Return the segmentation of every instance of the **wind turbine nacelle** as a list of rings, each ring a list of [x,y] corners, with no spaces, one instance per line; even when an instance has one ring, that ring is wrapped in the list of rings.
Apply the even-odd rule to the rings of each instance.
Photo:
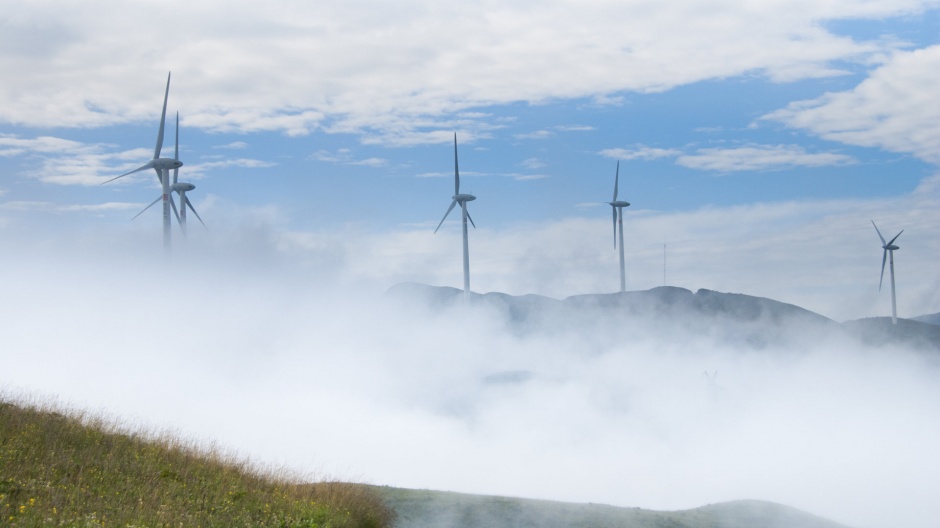
[[[897,250],[901,249],[899,247],[899,246],[893,244],[889,245],[883,246],[883,249],[890,251]]]
[[[475,200],[477,198],[473,195],[469,194],[457,194],[452,197],[452,199],[458,202],[466,202]]]
[[[177,169],[183,166],[182,162],[176,159],[168,158],[159,158],[153,161],[154,168],[166,170]]]
[[[612,202],[609,202],[609,204],[615,207],[626,207],[630,206],[630,203],[625,201],[616,201]]]
[[[195,189],[195,185],[188,183],[182,182],[171,185],[171,191],[182,192],[186,192],[191,191]]]

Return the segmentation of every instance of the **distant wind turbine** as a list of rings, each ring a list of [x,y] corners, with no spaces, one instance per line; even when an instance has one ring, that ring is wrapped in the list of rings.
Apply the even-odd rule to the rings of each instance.
[[[892,324],[897,325],[897,319],[895,281],[893,251],[900,248],[894,244],[895,240],[899,237],[903,230],[887,243],[872,219],[872,223],[876,230],[882,244],[883,252],[883,258],[881,272],[881,276],[879,284],[879,291],[881,291],[886,260],[890,260],[891,297],[892,305]]]
[[[625,201],[618,201],[619,173],[619,162],[618,160],[615,181],[615,186],[613,196],[613,201],[608,202],[612,207],[614,238],[614,247],[618,248],[618,223],[619,225],[619,240],[620,274],[620,292],[625,292],[625,266],[623,242],[623,235],[622,212],[623,208],[630,206],[630,203]]]
[[[169,251],[171,244],[171,230],[170,207],[176,212],[176,208],[170,195],[169,173],[170,169],[178,170],[183,164],[178,157],[178,132],[176,149],[174,158],[161,158],[160,156],[163,144],[166,112],[170,82],[170,72],[168,75],[165,96],[153,159],[141,167],[120,175],[105,182],[110,182],[122,177],[151,168],[155,170],[162,186],[162,195],[144,209],[144,211],[161,199],[163,203],[163,231],[164,247]],[[180,215],[176,213],[178,220]]]
[[[469,253],[467,221],[469,220],[475,229],[475,224],[469,214],[466,203],[475,200],[475,196],[471,194],[460,194],[460,185],[457,152],[457,140],[455,132],[454,137],[455,177],[455,193],[452,197],[452,201],[444,216],[434,232],[436,234],[443,222],[458,203],[460,204],[462,211],[463,253],[464,289],[465,297],[469,298],[470,289],[469,274]]]
[[[171,196],[169,200],[171,206],[180,226],[182,234],[185,236],[187,232],[187,226],[186,207],[188,206],[200,221],[203,226],[207,228],[199,215],[194,208],[185,193],[195,189],[194,184],[183,182],[178,182],[179,167],[173,168],[173,182],[170,186],[170,192],[176,192],[180,197],[180,209],[178,210]],[[175,158],[178,159],[179,139],[179,116],[177,112],[176,121],[175,154]],[[161,200],[162,196],[159,197],[133,217],[135,219],[157,202]]]
[[[208,229],[205,224],[186,195],[187,192],[195,189],[195,185],[187,182],[178,182],[178,168],[174,168],[173,181],[170,190],[177,193],[180,199],[180,209],[177,216],[180,227],[184,237],[187,232],[187,207],[194,213],[204,228]],[[178,160],[179,130],[179,115],[177,112],[176,121],[176,147],[175,156]]]

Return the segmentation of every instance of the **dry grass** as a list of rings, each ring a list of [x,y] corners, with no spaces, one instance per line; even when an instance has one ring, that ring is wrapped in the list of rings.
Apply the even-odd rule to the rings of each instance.
[[[98,417],[0,398],[0,527],[173,527],[382,528],[390,526],[394,515],[375,492],[363,485],[336,482],[304,483],[283,473],[260,469],[217,449],[202,448],[171,435],[121,432],[119,426]]]

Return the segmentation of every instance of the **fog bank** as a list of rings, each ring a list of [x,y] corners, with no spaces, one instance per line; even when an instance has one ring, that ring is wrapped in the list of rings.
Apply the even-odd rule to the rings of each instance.
[[[940,387],[936,358],[895,346],[869,347],[846,337],[822,337],[755,349],[707,332],[658,331],[644,322],[585,307],[580,316],[597,323],[584,326],[548,319],[522,333],[496,308],[485,306],[428,307],[375,291],[315,270],[254,264],[130,258],[116,259],[51,253],[45,258],[14,258],[0,265],[0,315],[6,323],[0,339],[0,384],[8,393],[54,395],[67,404],[217,442],[261,462],[386,485],[666,509],[687,508],[748,497],[783,503],[857,527],[928,527],[940,522],[935,490],[939,489]]]

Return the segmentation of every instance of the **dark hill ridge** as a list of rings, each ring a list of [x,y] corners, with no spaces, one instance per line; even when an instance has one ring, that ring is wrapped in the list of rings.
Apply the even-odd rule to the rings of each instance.
[[[916,321],[927,323],[935,325],[940,325],[940,312],[932,314],[927,314],[911,318]]]
[[[463,494],[459,493],[391,488],[376,488],[397,515],[396,528],[619,528],[624,527],[643,528],[845,528],[844,526],[789,507],[769,502],[747,500],[727,502],[681,511],[658,511],[593,504],[577,504],[538,500]]]
[[[562,300],[536,295],[514,296],[497,292],[482,294],[470,293],[470,305],[490,309],[502,314],[513,330],[521,334],[558,332],[569,330],[590,331],[604,329],[615,339],[640,336],[681,341],[697,340],[706,335],[727,343],[760,349],[770,346],[800,346],[824,339],[850,337],[865,343],[879,346],[894,343],[940,353],[940,326],[907,319],[899,319],[897,328],[890,324],[890,318],[871,318],[841,323],[800,307],[771,299],[735,293],[725,293],[702,289],[694,293],[684,288],[664,286],[648,290],[619,293],[575,295]],[[387,295],[410,302],[418,302],[436,311],[461,305],[463,292],[455,288],[403,283],[391,288]]]

